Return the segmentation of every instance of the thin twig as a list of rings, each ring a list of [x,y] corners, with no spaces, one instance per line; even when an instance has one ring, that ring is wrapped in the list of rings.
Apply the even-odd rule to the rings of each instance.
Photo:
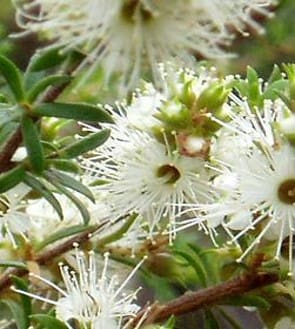
[[[167,319],[173,315],[175,316],[185,314],[208,306],[213,304],[217,304],[229,297],[240,295],[249,291],[269,285],[278,282],[279,278],[278,275],[271,273],[249,273],[217,285],[196,291],[186,293],[178,298],[174,299],[163,305],[156,303],[149,307],[153,311],[146,316],[147,309],[143,309],[137,316],[132,324],[131,328],[134,328],[144,314],[146,317],[145,324],[149,324],[162,321]]]
[[[36,255],[31,260],[36,262],[39,265],[43,265],[51,261],[55,258],[68,251],[72,249],[74,243],[82,244],[89,240],[93,234],[103,227],[104,223],[103,223],[93,227],[89,228],[89,229],[70,238],[64,242],[54,247],[47,249],[40,253]],[[27,269],[21,268],[8,268],[0,277],[0,291],[1,291],[7,288],[12,284],[11,280],[11,276],[16,276],[21,277],[29,273]]]

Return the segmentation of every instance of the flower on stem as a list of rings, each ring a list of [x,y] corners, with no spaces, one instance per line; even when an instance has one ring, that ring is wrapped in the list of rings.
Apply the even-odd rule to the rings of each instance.
[[[108,272],[109,254],[105,254],[103,268],[100,275],[98,270],[97,261],[94,252],[90,251],[87,256],[75,246],[75,269],[73,270],[66,265],[60,263],[60,271],[65,288],[63,289],[46,279],[32,273],[30,275],[56,290],[62,296],[57,300],[51,300],[44,297],[25,292],[12,287],[14,291],[18,292],[48,303],[55,306],[56,317],[67,325],[70,329],[74,328],[69,324],[69,320],[74,319],[78,322],[81,327],[95,329],[121,329],[126,328],[127,322],[136,315],[140,308],[134,302],[138,290],[126,294],[124,290],[132,277],[141,265],[143,261],[139,262],[125,280],[121,282],[116,275],[110,275]]]
[[[261,30],[251,14],[269,15],[268,7],[275,1],[271,0],[232,1],[228,0],[222,3],[214,0],[189,1],[177,0],[163,0],[159,1],[149,0],[81,0],[77,1],[57,0],[34,0],[24,4],[19,0],[15,0],[17,11],[16,18],[18,25],[28,31],[39,32],[46,38],[53,41],[53,45],[59,45],[66,51],[76,48],[87,56],[79,68],[90,65],[89,74],[96,71],[98,67],[103,67],[106,82],[113,73],[121,73],[121,84],[123,92],[132,89],[137,83],[142,69],[149,68],[153,73],[154,81],[159,81],[156,64],[177,57],[189,65],[193,63],[191,54],[200,54],[206,58],[215,58],[229,56],[221,47],[230,43],[234,37],[230,27],[243,32],[247,26]]]

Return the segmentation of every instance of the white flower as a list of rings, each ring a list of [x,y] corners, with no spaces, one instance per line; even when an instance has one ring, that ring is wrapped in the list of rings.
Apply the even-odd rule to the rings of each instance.
[[[248,25],[258,30],[258,25],[252,17],[252,13],[268,15],[268,7],[274,0],[253,0],[249,1],[241,0],[234,2],[230,0],[221,2],[213,0],[191,0],[187,1],[179,0],[119,0],[35,0],[23,5],[20,0],[15,0],[17,11],[16,19],[19,25],[26,30],[42,33],[46,38],[53,40],[54,44],[62,46],[64,50],[77,49],[85,54],[86,58],[82,65],[91,64],[90,72],[94,71],[101,65],[104,69],[106,81],[114,73],[122,73],[122,86],[125,91],[135,86],[143,68],[148,68],[153,72],[154,80],[158,82],[158,75],[156,63],[165,61],[175,57],[179,58],[188,64],[192,63],[191,54],[200,54],[204,57],[209,58],[224,57],[226,54],[221,46],[232,41],[232,33],[229,28],[233,26],[241,32]]]
[[[29,217],[25,214],[24,210],[26,206],[26,202],[23,198],[29,193],[30,189],[25,184],[20,184],[6,192],[0,196],[0,227],[1,237],[6,234],[11,241],[14,247],[18,247],[17,246],[15,239],[13,235],[15,234],[19,234],[26,239],[25,233],[29,230],[30,226],[30,222]]]
[[[13,287],[13,290],[29,296],[54,305],[57,318],[66,323],[67,327],[72,329],[72,326],[67,322],[71,319],[76,319],[81,327],[93,329],[121,329],[126,328],[126,324],[129,319],[135,316],[140,307],[133,302],[136,297],[137,291],[126,294],[124,291],[131,278],[142,263],[142,261],[136,266],[122,283],[116,275],[110,275],[108,272],[108,256],[106,253],[104,265],[102,271],[98,270],[97,262],[94,252],[89,252],[88,257],[76,248],[76,258],[75,271],[65,265],[60,264],[60,270],[65,289],[63,289],[46,279],[32,273],[29,274],[36,279],[40,280],[57,291],[62,296],[56,301],[52,300],[36,295],[19,290]]]
[[[164,145],[145,132],[127,129],[123,127],[115,126],[116,131],[106,143],[95,151],[93,156],[83,159],[83,165],[88,175],[105,180],[105,184],[99,186],[100,190],[106,192],[106,199],[113,207],[111,220],[136,212],[145,221],[151,236],[156,232],[158,227],[163,229],[164,221],[169,222],[168,228],[170,235],[174,235],[175,222],[184,204],[195,202],[208,202],[212,197],[212,187],[209,183],[209,176],[205,167],[206,161],[199,159],[180,155],[177,150],[171,150],[167,141]]]

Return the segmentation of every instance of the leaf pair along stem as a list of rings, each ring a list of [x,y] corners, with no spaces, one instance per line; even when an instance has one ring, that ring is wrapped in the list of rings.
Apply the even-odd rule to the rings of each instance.
[[[14,165],[11,160],[15,152],[22,142],[23,138],[22,134],[21,127],[18,127],[8,140],[0,154],[0,173],[5,172],[14,167]],[[70,83],[70,80],[64,83],[57,86],[51,86],[42,98],[42,103],[50,103],[57,99],[65,89]],[[78,60],[75,64],[71,63],[65,71],[65,75],[66,74],[70,76],[75,70],[79,64]]]

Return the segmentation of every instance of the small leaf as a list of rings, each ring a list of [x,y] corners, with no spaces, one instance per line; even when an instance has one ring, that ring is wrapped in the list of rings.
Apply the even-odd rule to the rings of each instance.
[[[266,299],[260,296],[256,295],[252,295],[248,294],[250,295],[236,296],[234,296],[229,299],[224,303],[228,305],[241,306],[247,306],[256,307],[264,309],[270,309],[271,305]]]
[[[208,310],[205,310],[205,329],[220,329],[220,327],[217,320],[216,319],[212,311]]]
[[[23,308],[26,319],[26,324],[27,328],[29,327],[30,323],[29,315],[30,316],[32,312],[32,307],[31,298],[23,294],[20,294],[20,296],[22,303]],[[13,282],[15,287],[20,290],[28,292],[28,282],[23,279],[16,276],[11,276]]]
[[[60,64],[61,63],[67,58],[67,54],[61,51],[61,47],[51,47],[45,50],[43,50],[37,51],[33,57],[31,59],[28,66],[27,72],[35,72],[45,70],[53,67]]]
[[[269,78],[267,82],[269,83],[267,84],[272,84],[274,82],[278,80],[281,80],[282,78],[282,73],[278,65],[275,64]]]
[[[40,93],[44,92],[45,89],[50,86],[56,86],[61,85],[67,83],[72,79],[70,76],[60,75],[51,75],[53,76],[46,77],[44,78],[33,86],[29,92],[27,96],[27,101],[30,103],[34,102]]]
[[[27,322],[24,310],[23,309],[18,303],[12,300],[6,299],[5,300],[1,300],[0,303],[1,304],[9,309],[12,315],[12,316],[16,323],[17,329],[27,329]]]
[[[23,167],[22,166],[18,166],[2,174],[0,174],[0,193],[3,193],[12,188],[22,181],[23,181],[25,175],[25,171]]]
[[[80,182],[68,175],[64,173],[56,171],[51,170],[46,172],[44,175],[47,179],[47,180],[51,182],[52,180],[56,181],[62,185],[67,187],[80,193],[84,195],[88,198],[93,202],[95,202],[95,199],[91,191],[84,185]]]
[[[24,182],[32,188],[41,194],[41,196],[45,198],[51,205],[54,208],[61,219],[63,218],[63,213],[62,208],[59,202],[55,196],[53,194],[46,186],[46,185],[39,180],[37,179],[31,174],[27,172],[24,178]]]
[[[48,160],[47,161],[48,165],[62,171],[64,171],[77,174],[78,173],[80,172],[80,168],[78,164],[75,162],[71,160],[65,159],[50,159]]]
[[[17,102],[22,101],[24,98],[24,92],[23,88],[22,77],[20,72],[16,65],[7,58],[3,56],[0,55],[0,71],[1,73],[4,77],[14,97]]]
[[[50,181],[50,183],[56,187],[60,192],[68,197],[79,210],[81,214],[85,225],[86,225],[89,223],[90,219],[90,215],[87,209],[83,203],[81,202],[79,198],[75,196],[72,192],[69,191],[63,186],[57,182],[55,181]]]
[[[60,103],[56,102],[54,103],[43,103],[35,107],[32,111],[34,115],[54,117],[65,118],[79,120],[101,122],[105,122],[112,123],[113,121],[112,117],[100,106],[97,106],[84,103]]]
[[[207,285],[207,281],[206,276],[207,274],[203,264],[202,263],[197,254],[195,257],[195,258],[183,251],[179,250],[175,250],[175,253],[180,256],[184,258],[188,263],[191,267],[193,267],[198,277],[200,284],[204,287],[208,286]]]
[[[24,263],[20,261],[6,260],[8,261],[0,261],[0,267],[13,267],[27,269],[27,265]]]
[[[90,135],[76,142],[69,145],[58,151],[58,154],[60,157],[68,159],[75,158],[83,154],[96,148],[101,145],[107,140],[110,135],[110,130],[106,129]]]
[[[32,119],[24,115],[21,124],[24,142],[24,143],[26,147],[31,166],[34,171],[39,174],[43,171],[44,167],[44,159],[43,148],[39,139],[40,139],[38,131],[36,125]]]
[[[64,323],[52,316],[50,316],[46,314],[35,314],[30,316],[31,319],[34,320],[42,325],[42,328],[47,329],[68,329],[68,328]]]
[[[103,237],[97,242],[97,247],[100,248],[105,245],[111,243],[115,241],[117,241],[124,236],[124,235],[129,229],[133,224],[138,216],[138,214],[133,214],[129,216],[129,218],[125,221],[123,221],[123,225],[122,225],[116,230],[110,234]]]
[[[51,235],[37,245],[36,249],[39,250],[40,250],[52,243],[64,238],[67,237],[74,235],[78,233],[84,232],[85,230],[89,230],[89,226],[81,225],[76,225],[68,228],[64,228]]]

